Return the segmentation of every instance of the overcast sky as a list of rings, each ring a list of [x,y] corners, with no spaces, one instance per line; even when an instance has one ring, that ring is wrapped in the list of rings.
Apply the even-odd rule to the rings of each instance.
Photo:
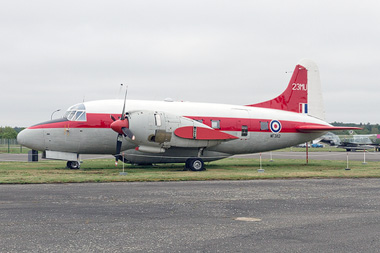
[[[294,67],[300,59],[307,58],[314,60],[319,66],[323,91],[327,122],[380,123],[380,69],[380,1],[330,1],[238,0],[224,1],[196,0],[124,1],[118,0],[96,1],[92,0],[58,1],[0,0],[0,126],[27,126],[50,119],[52,111],[63,109],[53,117],[61,117],[68,107],[79,102],[102,99],[121,98],[120,83],[129,84],[128,99],[162,100],[169,97],[175,100],[237,104],[250,104],[263,101],[279,95],[287,85]]]

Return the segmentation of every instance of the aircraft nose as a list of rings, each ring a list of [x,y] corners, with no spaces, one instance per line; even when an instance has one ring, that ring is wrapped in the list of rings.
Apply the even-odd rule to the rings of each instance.
[[[29,148],[37,150],[44,150],[44,143],[43,134],[42,130],[38,129],[23,129],[17,136],[17,142],[22,145]]]
[[[25,146],[27,145],[25,145],[26,141],[26,133],[27,129],[22,130],[19,134],[18,132],[17,139],[18,144]]]

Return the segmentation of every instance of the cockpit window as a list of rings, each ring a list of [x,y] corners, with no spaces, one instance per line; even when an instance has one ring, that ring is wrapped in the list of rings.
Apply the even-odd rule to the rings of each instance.
[[[64,116],[66,118],[71,121],[86,121],[86,110],[84,104],[78,104],[69,108],[66,112]]]

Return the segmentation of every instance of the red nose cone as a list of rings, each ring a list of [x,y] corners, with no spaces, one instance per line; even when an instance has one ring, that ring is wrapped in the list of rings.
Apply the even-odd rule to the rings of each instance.
[[[123,134],[122,128],[125,127],[125,128],[129,128],[129,123],[127,119],[123,120],[119,120],[121,119],[115,121],[110,125],[112,129],[116,132],[120,134]]]

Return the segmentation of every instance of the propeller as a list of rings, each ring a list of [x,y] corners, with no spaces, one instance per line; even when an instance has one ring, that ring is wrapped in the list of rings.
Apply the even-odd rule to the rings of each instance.
[[[125,94],[124,102],[121,116],[119,119],[115,119],[115,117],[111,115],[110,116],[111,118],[114,122],[111,123],[111,127],[114,131],[118,133],[117,138],[116,148],[115,163],[117,164],[118,161],[120,157],[120,155],[123,137],[122,139],[122,135],[123,136],[127,137],[134,141],[135,137],[132,132],[129,128],[129,121],[128,117],[125,116],[125,110],[126,102],[128,87],[127,88]]]

